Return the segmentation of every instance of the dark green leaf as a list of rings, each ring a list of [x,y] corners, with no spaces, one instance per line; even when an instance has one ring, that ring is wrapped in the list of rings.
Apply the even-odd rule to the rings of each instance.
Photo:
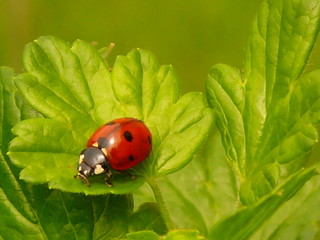
[[[303,188],[271,217],[251,239],[254,240],[260,240],[264,239],[277,240],[288,239],[301,240],[318,239],[317,234],[319,232],[320,212],[319,204],[320,200],[319,182],[320,178],[319,175],[307,182]]]
[[[133,232],[147,230],[151,230],[159,235],[165,235],[167,232],[166,224],[162,218],[160,211],[156,203],[148,202],[141,204],[138,209],[138,210],[133,213],[130,218],[130,226],[129,230]]]
[[[312,177],[319,174],[313,167],[309,169],[303,169],[299,171],[292,176],[285,182],[276,188],[273,192],[250,207],[244,208],[238,211],[238,212],[215,225],[210,234],[210,239],[224,240],[231,240],[235,239],[237,240],[248,239],[266,220],[270,218],[275,211],[286,202],[295,195],[306,182]]]

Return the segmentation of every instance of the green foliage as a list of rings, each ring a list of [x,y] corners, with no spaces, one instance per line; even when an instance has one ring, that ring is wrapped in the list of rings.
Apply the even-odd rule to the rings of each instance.
[[[185,166],[203,143],[212,122],[211,110],[207,108],[204,97],[201,93],[194,92],[183,95],[180,99],[177,77],[171,65],[160,66],[152,54],[144,50],[133,50],[126,56],[118,56],[111,72],[97,50],[88,43],[78,40],[71,47],[64,41],[54,37],[42,37],[27,46],[24,55],[24,64],[27,72],[18,76],[15,80],[15,84],[28,103],[35,109],[44,115],[47,119],[33,119],[21,122],[14,127],[13,132],[17,136],[10,144],[10,157],[15,164],[23,168],[20,175],[23,180],[34,183],[49,183],[49,187],[70,192],[83,192],[87,194],[100,194],[109,192],[119,194],[128,193],[142,185],[145,177],[156,177],[174,172]],[[80,181],[74,181],[73,177],[76,173],[78,155],[85,146],[87,140],[96,129],[108,121],[121,117],[133,117],[143,120],[150,129],[153,137],[153,151],[149,158],[133,171],[138,177],[133,180],[128,176],[116,175],[113,181],[114,187],[106,188],[101,176],[92,181],[94,187],[89,188]]]
[[[16,122],[23,119],[34,118],[26,121],[39,120],[44,119],[34,119],[40,115],[31,109],[22,101],[13,84],[14,73],[9,68],[3,67],[0,70],[0,80],[1,118],[2,126],[0,130],[2,140],[0,160],[0,171],[1,175],[0,188],[0,218],[1,222],[0,231],[0,235],[1,239],[71,239],[109,239],[113,237],[124,237],[128,230],[128,220],[133,208],[133,200],[131,195],[112,195],[91,197],[87,197],[83,195],[63,193],[57,190],[49,190],[46,186],[42,185],[34,186],[20,181],[18,175],[19,169],[13,166],[6,155],[8,148],[8,143],[13,137],[10,130]]]
[[[312,177],[319,173],[312,169],[302,170],[298,172],[291,177],[284,183],[277,188],[274,192],[255,204],[247,208],[242,209],[232,216],[219,223],[215,225],[210,234],[210,239],[228,239],[232,240],[235,239],[239,240],[246,239],[250,236],[260,227],[262,223],[272,215],[284,202],[288,201],[291,197],[295,195],[298,190]]]
[[[320,5],[319,1],[310,0],[306,1],[276,1],[270,0],[264,2],[254,23],[248,46],[243,78],[238,70],[222,64],[215,65],[210,71],[207,86],[208,101],[217,114],[217,122],[227,154],[228,160],[237,173],[240,184],[240,196],[243,204],[250,205],[272,191],[278,184],[280,174],[284,175],[285,170],[290,164],[290,169],[298,169],[293,167],[304,165],[306,155],[319,139],[315,126],[320,120],[320,71],[317,70],[301,76],[312,49],[319,30]],[[293,170],[289,174],[295,174]]]
[[[307,182],[305,187],[300,191],[286,204],[278,210],[252,238],[252,240],[269,239],[273,240],[280,239],[318,239],[320,235],[318,223],[320,218],[320,210],[318,206],[320,199],[319,183],[320,177],[318,176]]]
[[[198,240],[205,239],[199,235],[198,231],[194,230],[175,230],[170,232],[169,232],[166,237],[162,238],[161,238],[153,232],[149,231],[144,231],[131,233],[127,234],[127,239],[130,240],[162,240],[160,239],[167,240]]]
[[[132,50],[127,56],[118,56],[111,68],[102,56],[107,50],[98,51],[88,43],[79,40],[71,45],[55,37],[42,37],[27,45],[24,56],[25,73],[15,75],[11,69],[4,67],[0,68],[0,119],[2,124],[0,128],[1,147],[0,160],[0,239],[123,239],[177,240],[182,239],[199,240],[208,238],[214,240],[275,239],[317,239],[320,235],[319,227],[320,215],[318,204],[320,200],[319,181],[317,163],[307,161],[308,154],[318,140],[317,125],[320,119],[320,70],[302,74],[319,30],[320,2],[315,0],[265,0],[254,23],[248,46],[244,74],[232,67],[219,63],[210,70],[206,88],[208,101],[213,110],[208,108],[204,96],[197,91],[180,96],[177,77],[172,67],[168,65],[160,66],[154,56],[147,51],[139,49]],[[149,158],[130,171],[137,176],[134,180],[127,174],[115,174],[113,181],[114,187],[105,186],[101,175],[90,178],[92,185],[89,189],[83,182],[74,179],[79,152],[84,148],[88,138],[97,127],[112,119],[127,116],[142,119],[150,129],[153,136],[153,149]],[[216,124],[220,137],[215,129],[211,132],[214,111],[216,118]],[[134,208],[132,193],[138,207]],[[203,144],[209,135],[207,145]],[[195,155],[202,145],[202,151]]]
[[[142,204],[141,204],[137,210],[137,211],[132,214],[130,220],[130,230],[131,232],[135,232],[145,230],[151,230],[156,233],[160,235],[165,235],[168,230],[164,221],[161,215],[159,208],[157,204],[152,202],[146,202]]]

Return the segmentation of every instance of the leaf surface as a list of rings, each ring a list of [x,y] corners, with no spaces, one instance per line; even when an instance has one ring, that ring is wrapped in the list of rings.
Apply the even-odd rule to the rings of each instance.
[[[236,240],[248,239],[266,220],[270,218],[274,212],[297,193],[309,179],[318,174],[320,174],[313,168],[308,169],[303,169],[299,171],[292,176],[285,182],[277,187],[272,193],[263,198],[255,204],[249,207],[241,209],[237,212],[231,216],[223,220],[219,223],[215,225],[210,233],[210,239],[229,240],[238,239]]]
[[[150,52],[139,49],[132,50],[127,56],[118,56],[111,71],[98,51],[88,43],[80,40],[70,45],[57,37],[41,37],[26,46],[24,56],[24,63],[27,73],[19,75],[15,81],[16,86],[29,104],[47,118],[45,119],[33,119],[19,123],[13,130],[16,137],[12,142],[10,148],[10,157],[15,164],[23,168],[20,177],[28,182],[37,183],[49,183],[49,187],[70,192],[83,192],[87,194],[97,194],[110,193],[121,194],[130,192],[142,185],[146,176],[156,177],[168,174],[178,170],[185,166],[204,142],[212,122],[211,110],[207,108],[204,96],[197,92],[188,93],[180,97],[177,77],[173,68],[169,65],[160,66],[155,58]],[[74,180],[73,176],[77,173],[77,161],[79,153],[85,148],[87,140],[98,127],[111,120],[119,117],[133,117],[144,121],[151,131],[153,138],[153,149],[148,159],[131,171],[138,177],[132,179],[126,174],[115,174],[113,181],[114,187],[106,187],[103,181],[104,176],[92,177],[92,188],[87,188],[83,182]]]
[[[128,230],[128,220],[133,208],[132,195],[110,195],[91,197],[78,194],[73,194],[63,193],[57,190],[50,190],[44,185],[33,186],[19,180],[19,170],[10,161],[6,154],[8,150],[8,144],[13,137],[11,129],[15,123],[22,119],[27,119],[24,123],[31,123],[34,121],[52,121],[48,119],[38,118],[41,116],[33,110],[22,100],[13,84],[13,78],[15,75],[10,68],[0,67],[0,102],[1,106],[0,111],[1,122],[0,133],[1,138],[0,169],[1,176],[0,187],[0,238],[5,240],[26,239],[34,240],[47,239],[107,239],[120,237],[124,237]],[[49,130],[51,126],[49,122],[43,129],[36,129],[40,131]],[[28,124],[24,126],[24,132],[29,133],[30,127]],[[59,128],[56,132],[52,130],[51,134],[59,134]],[[28,141],[24,144],[29,144]]]
[[[318,140],[318,134],[315,126],[320,122],[320,84],[319,71],[314,71],[301,76],[309,57],[319,31],[320,21],[320,3],[316,0],[300,0],[292,1],[264,0],[253,25],[248,44],[243,77],[234,68],[220,64],[216,65],[210,70],[207,83],[207,95],[209,104],[214,108],[217,115],[217,125],[221,133],[228,159],[232,167],[237,174],[240,185],[240,197],[243,204],[250,205],[272,191],[278,184],[279,179],[291,173],[287,173],[289,164],[291,169],[298,169],[305,164],[306,157]]]
[[[208,140],[199,154],[197,154],[190,164],[180,171],[159,180],[159,184],[170,215],[177,228],[181,228],[196,229],[202,236],[207,236],[208,232],[218,220],[235,212],[237,208],[237,190],[235,178],[225,159],[226,155],[219,139],[220,137],[216,130],[209,135]],[[136,203],[140,204],[146,201],[153,201],[153,194],[148,186],[145,185],[133,194]]]
[[[318,224],[320,220],[320,210],[318,206],[320,200],[319,181],[319,176],[312,179],[308,182],[305,185],[299,192],[274,214],[259,230],[252,238],[252,240],[271,239],[271,240],[290,239],[302,239],[300,240],[316,239],[319,235],[319,228]]]
[[[159,235],[165,235],[168,231],[165,223],[161,215],[159,208],[157,204],[153,202],[146,202],[142,204],[141,204],[137,210],[131,215],[130,220],[130,225],[129,230],[132,232],[136,232],[146,230],[151,230]]]

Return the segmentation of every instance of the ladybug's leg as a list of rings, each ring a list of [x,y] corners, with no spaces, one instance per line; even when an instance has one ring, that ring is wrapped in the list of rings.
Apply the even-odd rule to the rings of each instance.
[[[124,175],[130,176],[132,180],[136,179],[136,175],[135,175],[130,172],[123,170],[125,171],[121,170],[118,170],[119,174]]]
[[[85,182],[88,188],[89,186],[90,188],[90,183],[87,177],[86,176],[79,173],[80,174],[75,175],[74,178],[78,178],[84,181],[85,181]]]
[[[111,183],[112,177],[113,176],[111,171],[110,170],[109,168],[106,172],[106,178],[104,179],[106,184],[110,187],[113,186],[112,181]]]

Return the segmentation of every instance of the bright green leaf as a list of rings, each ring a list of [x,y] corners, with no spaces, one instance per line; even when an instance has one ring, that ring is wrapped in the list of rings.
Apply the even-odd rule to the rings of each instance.
[[[158,235],[153,232],[149,231],[143,231],[131,233],[127,234],[127,239],[130,240],[157,240],[161,239],[170,240],[204,240],[204,238],[203,237],[199,235],[198,231],[194,230],[183,230],[177,229],[179,230],[174,230],[168,233],[164,238],[160,238]]]
[[[18,179],[19,169],[12,165],[6,155],[8,148],[8,144],[13,137],[10,129],[20,120],[40,116],[22,101],[13,84],[12,79],[15,75],[9,68],[0,67],[0,102],[1,106],[0,117],[2,124],[0,130],[1,143],[0,164],[0,173],[1,177],[0,186],[0,238],[13,240],[24,239],[36,240],[45,239],[109,239],[115,237],[124,237],[128,230],[128,223],[129,217],[133,209],[132,195],[109,195],[92,197],[88,197],[77,194],[71,194],[63,193],[57,190],[48,190],[47,186],[42,185],[36,186],[32,186]],[[52,134],[58,134],[63,128],[54,128],[57,132],[49,130],[55,125],[53,120],[38,118],[36,119],[31,119],[18,123],[22,125],[21,130],[26,134],[30,133],[30,128],[33,128],[32,123],[37,122],[43,122],[47,123],[43,129],[37,128],[38,132],[47,130]],[[26,141],[24,142],[32,149],[30,142]],[[62,143],[68,138],[61,138]],[[49,143],[56,147],[54,143]]]
[[[306,64],[315,41],[319,28],[319,19],[320,5],[317,0],[303,0],[291,1],[265,0],[262,5],[253,26],[251,35],[249,41],[245,66],[245,76],[247,80],[246,89],[246,108],[244,117],[245,121],[247,148],[247,155],[250,161],[254,156],[262,131],[263,125],[266,115],[266,111],[275,106],[278,100],[286,96],[290,89],[290,84],[298,78],[302,72]]]
[[[277,110],[273,111],[276,112],[270,116],[270,121],[266,123],[265,130],[265,139],[262,143],[257,156],[263,164],[271,162],[275,160],[281,164],[290,162],[310,151],[311,149],[317,141],[318,137],[317,130],[314,126],[320,122],[320,71],[314,71],[296,82],[292,87],[292,93],[287,96]],[[276,125],[275,122],[281,117],[281,122]],[[274,140],[269,137],[274,135]]]
[[[23,168],[20,177],[28,182],[37,183],[49,182],[49,187],[71,192],[83,192],[87,194],[118,193],[128,193],[142,185],[145,176],[154,177],[168,174],[178,170],[185,166],[204,142],[212,123],[212,114],[210,109],[206,107],[205,97],[200,93],[195,92],[184,95],[180,98],[177,77],[172,66],[160,66],[154,56],[147,51],[139,49],[133,50],[126,56],[118,56],[111,71],[98,51],[88,43],[78,40],[71,46],[62,40],[54,37],[42,37],[27,45],[24,55],[24,64],[27,72],[18,76],[15,83],[22,95],[31,106],[44,115],[47,119],[38,119],[19,123],[14,129],[14,133],[18,136],[13,141],[10,148],[10,157],[15,164]],[[92,187],[88,188],[82,181],[72,179],[76,172],[78,155],[85,146],[87,140],[96,129],[108,121],[120,117],[133,117],[143,120],[150,129],[153,136],[153,149],[148,159],[134,169],[134,174],[140,176],[132,179],[127,175],[115,175],[112,188],[104,185],[101,175],[92,179]]]
[[[206,85],[207,91],[208,101],[211,106],[214,106],[214,110],[217,116],[217,125],[221,132],[223,132],[222,137],[223,142],[230,164],[233,164],[235,168],[245,174],[245,161],[246,157],[245,152],[245,136],[242,116],[244,108],[244,83],[243,83],[239,72],[235,69],[223,64],[218,64],[211,69],[208,76],[207,87]]]
[[[127,239],[130,240],[160,240],[160,237],[155,233],[151,231],[141,231],[139,232],[128,233],[127,235]]]
[[[165,240],[198,240],[205,239],[201,236],[200,236],[198,231],[194,230],[183,230],[177,229],[179,230],[176,230],[169,232],[165,238]]]
[[[207,90],[208,102],[215,110],[217,117],[217,124],[221,133],[227,155],[240,183],[240,195],[242,203],[246,205],[253,203],[272,191],[278,184],[279,177],[284,175],[286,164],[303,165],[304,157],[312,148],[319,139],[315,125],[320,122],[320,75],[318,70],[301,77],[303,71],[315,42],[320,27],[320,3],[316,0],[264,0],[254,23],[248,44],[243,81],[237,70],[221,64],[214,66],[210,71],[207,84]]]
[[[319,30],[320,3],[316,0],[298,1],[280,1],[270,0],[264,2],[253,27],[253,30],[249,42],[248,53],[246,59],[246,67],[245,71],[247,80],[246,89],[247,99],[246,110],[244,115],[244,119],[246,131],[247,155],[249,164],[254,163],[251,161],[260,161],[259,154],[264,155],[261,150],[266,141],[273,141],[279,138],[275,133],[282,134],[286,134],[287,129],[282,126],[286,123],[288,106],[286,101],[293,87],[292,84],[298,79],[304,68],[309,57]],[[268,125],[274,126],[275,130],[271,132]],[[259,116],[260,120],[254,120],[255,116]],[[278,113],[277,117],[273,116],[274,111]],[[254,153],[257,151],[258,155]]]

